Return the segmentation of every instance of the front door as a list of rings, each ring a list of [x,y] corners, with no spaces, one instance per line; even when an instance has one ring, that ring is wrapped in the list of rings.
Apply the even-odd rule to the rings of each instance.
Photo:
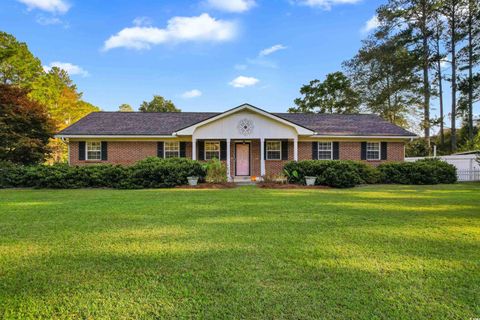
[[[235,146],[235,154],[236,176],[249,176],[250,174],[250,144],[248,143],[237,143]]]

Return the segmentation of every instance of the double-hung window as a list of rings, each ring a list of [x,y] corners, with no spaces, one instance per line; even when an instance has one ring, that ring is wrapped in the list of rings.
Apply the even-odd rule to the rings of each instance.
[[[281,141],[267,141],[266,144],[266,159],[269,160],[281,160],[281,151],[282,145]]]
[[[176,141],[170,142],[172,141],[166,141],[164,144],[164,157],[167,158],[173,158],[178,157],[180,156],[180,152],[179,143],[178,141],[174,142]]]
[[[332,142],[318,142],[318,159],[321,160],[329,160],[333,159],[333,153]]]
[[[101,160],[101,142],[99,141],[93,141],[89,142],[86,142],[86,160]]]
[[[216,159],[220,159],[220,142],[218,141],[205,141],[205,160],[210,160],[216,158]]]
[[[367,142],[366,151],[366,159],[369,160],[380,160],[380,142]]]

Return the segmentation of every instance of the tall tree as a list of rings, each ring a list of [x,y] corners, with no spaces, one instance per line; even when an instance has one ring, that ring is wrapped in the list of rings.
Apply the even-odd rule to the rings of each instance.
[[[21,89],[12,85],[0,84],[0,159],[22,164],[33,164],[43,161],[45,157],[50,151],[48,144],[49,140],[53,135],[55,127],[53,122],[49,116],[45,107],[29,98],[25,89]]]
[[[464,8],[465,0],[444,0],[441,7],[439,9],[445,17],[447,26],[447,31],[445,35],[446,39],[446,46],[451,59],[451,98],[452,102],[451,107],[451,139],[450,144],[451,148],[451,152],[455,152],[457,148],[456,134],[457,106],[457,72],[458,67],[457,60],[458,56],[457,45],[463,38],[463,35],[461,27],[462,15]]]
[[[139,111],[144,112],[180,112],[181,110],[176,108],[173,102],[169,100],[167,100],[163,97],[158,95],[154,95],[153,99],[149,102],[146,101],[142,102],[141,107],[140,105]]]
[[[444,111],[443,88],[443,62],[446,56],[443,51],[442,40],[442,36],[445,28],[441,15],[437,12],[434,17],[433,36],[434,58],[433,58],[435,69],[435,79],[437,83],[439,103],[439,118],[437,122],[440,127],[440,141],[443,146],[445,142],[445,133],[444,126],[445,122]]]
[[[132,112],[134,111],[132,107],[128,104],[121,104],[118,108],[119,110],[117,111],[122,112]]]
[[[468,126],[468,138],[472,141],[474,136],[473,113],[473,104],[477,101],[478,95],[474,92],[479,90],[479,85],[478,78],[480,77],[480,73],[474,74],[474,68],[480,64],[480,4],[474,0],[467,0],[466,9],[467,11],[464,23],[464,31],[466,38],[466,45],[459,50],[459,70],[462,71],[467,70],[468,74],[459,81],[459,91],[461,95],[459,102],[459,111],[465,114]]]
[[[35,79],[40,76],[43,72],[40,60],[33,56],[25,43],[18,42],[12,35],[0,31],[0,83],[7,84],[14,84],[25,88],[29,88]]]
[[[430,45],[434,33],[432,30],[432,22],[434,18],[436,6],[439,1],[433,0],[389,0],[388,4],[380,7],[377,12],[379,19],[389,32],[398,34],[403,36],[406,46],[417,54],[418,58],[418,63],[422,81],[422,88],[421,93],[423,96],[422,106],[423,112],[423,121],[422,125],[426,141],[430,146],[430,129],[431,125],[430,112],[431,86],[429,75],[431,66],[432,52]]]
[[[418,88],[420,81],[418,76],[414,71],[417,62],[415,55],[408,51],[401,41],[397,38],[389,39],[379,39],[375,36],[373,36],[364,41],[362,47],[354,58],[344,63],[344,66],[353,82],[355,88],[360,94],[363,105],[369,111],[379,115],[386,120],[390,122],[404,127],[408,127],[408,117],[416,112],[411,106],[416,105],[420,102],[418,96]]]
[[[337,72],[333,73],[327,74],[326,79],[322,82],[316,79],[312,81],[307,85],[301,87],[300,92],[304,97],[293,100],[298,107],[289,109],[289,112],[306,112],[329,113],[358,113],[360,104],[359,94],[352,88],[351,81],[341,72]]]

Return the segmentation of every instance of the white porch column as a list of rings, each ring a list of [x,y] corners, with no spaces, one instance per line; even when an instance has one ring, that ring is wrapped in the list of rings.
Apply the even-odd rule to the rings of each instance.
[[[294,138],[294,161],[298,161],[298,138]]]
[[[261,161],[260,168],[261,169],[260,172],[262,177],[265,176],[265,157],[264,142],[264,138],[261,138],[260,141],[260,148],[261,158],[260,156]]]
[[[228,138],[226,139],[227,151],[226,165],[227,167],[227,180],[230,181],[231,181],[231,145],[230,147],[231,142],[230,138]]]
[[[195,140],[192,136],[192,160],[196,160],[197,159],[196,144],[196,138]]]

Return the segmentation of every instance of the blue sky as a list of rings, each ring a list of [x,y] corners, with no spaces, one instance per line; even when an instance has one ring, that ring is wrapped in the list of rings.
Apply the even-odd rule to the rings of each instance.
[[[19,40],[27,43],[31,51],[47,66],[62,63],[84,95],[84,99],[106,110],[116,110],[121,103],[129,103],[136,109],[143,100],[150,100],[153,94],[164,95],[184,111],[222,111],[246,102],[271,111],[281,112],[292,106],[301,85],[315,78],[323,78],[327,73],[339,70],[342,62],[355,54],[365,33],[366,24],[382,1],[372,0],[240,0],[146,1],[31,0],[2,0],[0,4],[0,29],[12,34]]]

